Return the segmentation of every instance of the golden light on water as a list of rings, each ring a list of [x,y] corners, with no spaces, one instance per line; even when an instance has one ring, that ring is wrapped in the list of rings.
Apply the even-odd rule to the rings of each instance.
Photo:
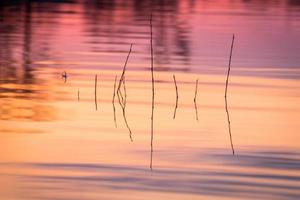
[[[28,2],[0,3],[0,60],[0,168],[0,193],[1,199],[149,199],[275,199],[294,200],[299,199],[299,175],[300,167],[299,140],[300,95],[299,68],[299,5],[293,1],[262,2],[258,1],[183,1],[165,2],[137,1],[77,1],[71,2]],[[117,128],[114,121],[113,98],[115,77],[120,78],[131,42],[132,50],[126,68],[126,119],[132,132],[132,142],[117,97],[115,101]],[[151,104],[152,96],[150,44],[149,6],[153,2],[153,38],[155,90],[152,171],[149,167],[151,160]],[[232,155],[224,97],[227,68],[232,32],[236,36],[229,79],[227,98],[231,124],[232,140],[236,156]],[[197,103],[198,121],[194,103],[196,80],[198,80]],[[97,111],[95,107],[95,75],[97,75]],[[176,94],[174,75],[178,91],[178,104],[175,120]]]

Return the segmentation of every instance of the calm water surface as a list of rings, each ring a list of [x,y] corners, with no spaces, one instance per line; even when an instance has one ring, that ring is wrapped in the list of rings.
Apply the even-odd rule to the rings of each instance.
[[[300,55],[300,2],[296,0],[176,0],[172,1],[106,0],[70,0],[20,1],[0,2],[0,199],[9,200],[56,199],[60,200],[139,199],[264,199],[300,200]],[[120,76],[131,42],[134,46],[127,65],[126,78],[127,104],[126,109],[127,120],[132,132],[132,143],[124,121],[121,108],[116,100],[116,129],[112,101],[115,75]],[[155,98],[152,170],[150,170],[151,108],[150,39],[149,17],[153,9],[153,40],[155,76]],[[224,91],[232,33],[236,34],[228,92],[228,100],[233,142],[236,154],[232,156],[224,98]],[[94,109],[94,75],[98,74],[98,111]],[[177,96],[173,81],[173,73],[176,77],[179,95],[176,118],[172,119]],[[195,81],[199,80],[197,101],[198,117],[197,122],[194,104]],[[65,70],[68,76],[65,83],[61,75]]]

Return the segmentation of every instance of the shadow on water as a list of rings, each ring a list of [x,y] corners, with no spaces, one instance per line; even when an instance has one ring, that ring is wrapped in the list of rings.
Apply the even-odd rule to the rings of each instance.
[[[8,164],[2,163],[1,166],[6,165],[15,165],[25,169],[28,168],[51,171],[56,170],[62,172],[67,171],[87,173],[93,173],[93,175],[69,175],[58,175],[55,173],[46,175],[42,174],[30,175],[19,175],[22,184],[26,184],[28,189],[27,194],[34,193],[35,190],[43,190],[46,194],[50,191],[59,194],[63,192],[72,192],[64,194],[72,194],[78,188],[86,187],[94,191],[100,188],[104,188],[113,190],[127,190],[189,194],[206,195],[214,197],[239,197],[249,199],[254,198],[294,200],[298,199],[300,195],[300,175],[292,175],[288,173],[290,169],[296,173],[300,171],[300,154],[288,154],[285,152],[271,151],[267,152],[259,151],[241,151],[238,159],[227,154],[222,153],[223,150],[210,150],[204,153],[189,155],[193,162],[202,162],[198,157],[206,157],[207,163],[220,163],[221,168],[208,169],[205,168],[200,170],[192,169],[183,169],[174,167],[170,168],[166,167],[162,168],[157,167],[155,171],[152,172],[152,176],[147,175],[147,169],[143,168],[124,165],[113,165],[85,163],[86,164],[74,163],[40,163]],[[267,172],[256,172],[251,169],[264,169]],[[241,167],[245,169],[237,171],[235,167]],[[47,198],[41,194],[40,199]],[[274,171],[274,169],[279,169],[282,171]],[[49,186],[50,182],[54,187]],[[101,175],[103,172],[105,176]]]
[[[227,165],[232,165],[232,166],[236,165],[248,168],[252,166],[252,167],[264,169],[264,168],[268,169],[279,170],[291,170],[296,171],[294,172],[300,171],[300,166],[299,153],[295,159],[295,154],[292,156],[288,156],[287,154],[283,155],[283,154],[280,155],[281,152],[259,152],[251,153],[253,152],[248,152],[242,155],[238,155],[237,159],[230,158],[230,155],[228,155],[220,153],[217,153],[210,155],[216,159],[221,159]]]

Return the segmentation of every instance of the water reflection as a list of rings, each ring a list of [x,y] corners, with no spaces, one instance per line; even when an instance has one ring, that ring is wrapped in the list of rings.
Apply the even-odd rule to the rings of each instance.
[[[36,45],[35,37],[37,37],[34,33],[32,22],[33,18],[32,4],[28,1],[27,1],[17,6],[14,4],[13,9],[6,7],[1,7],[0,42],[1,46],[0,59],[0,67],[1,71],[0,80],[0,91],[1,119],[10,120],[15,119],[38,120],[52,120],[54,117],[52,106],[42,104],[37,101],[42,100],[49,100],[48,95],[43,92],[50,88],[45,87],[45,80],[38,79],[35,70],[33,63],[35,59],[43,59],[47,58],[47,48],[43,47],[49,43],[44,43],[40,45]],[[18,15],[14,16],[14,12],[18,13]]]
[[[148,39],[147,26],[151,10],[151,9],[155,12],[154,28],[156,33],[155,42],[155,55],[158,68],[163,67],[160,65],[172,63],[172,55],[176,55],[176,61],[189,65],[189,39],[187,38],[188,28],[186,25],[189,19],[177,19],[180,7],[178,1],[128,1],[124,2],[99,0],[94,0],[85,2],[84,7],[84,18],[86,21],[86,32],[88,36],[87,42],[91,47],[91,51],[98,52],[119,52],[123,45],[132,43],[133,42],[142,45],[144,49],[149,49],[142,39]],[[167,67],[164,67],[163,70],[172,70]],[[149,59],[147,55],[142,55],[148,59]],[[145,53],[143,49],[143,54]]]
[[[297,0],[289,0],[287,1],[290,6],[300,6],[300,2]]]
[[[204,1],[132,0],[67,0],[27,1],[0,1],[0,133],[4,135],[0,142],[1,151],[0,160],[0,181],[13,176],[17,179],[14,194],[21,199],[81,199],[82,191],[93,199],[100,199],[104,193],[108,199],[122,199],[142,192],[144,198],[154,199],[149,193],[163,199],[167,193],[169,199],[183,198],[188,199],[207,197],[216,198],[228,198],[299,199],[299,155],[296,150],[278,151],[242,151],[236,158],[229,154],[230,148],[199,153],[199,146],[222,147],[228,143],[227,125],[224,113],[223,91],[228,59],[228,45],[232,33],[236,33],[238,37],[232,70],[232,80],[230,96],[231,117],[233,121],[235,144],[240,150],[244,146],[282,146],[285,150],[298,145],[299,115],[299,82],[293,79],[300,79],[299,56],[300,11],[297,1],[283,0],[274,1],[244,0],[208,0]],[[111,99],[115,77],[120,75],[128,47],[132,42],[134,47],[126,75],[126,91],[128,95],[126,113],[136,139],[134,144],[129,142],[126,133],[126,125],[119,122],[122,118],[122,108],[115,107],[115,117]],[[155,166],[151,175],[147,167],[149,160],[149,122],[151,98],[149,15],[153,12],[153,37],[156,84],[155,91],[155,149],[151,148],[151,155],[155,152]],[[174,120],[172,118],[174,94],[172,75],[175,70],[180,90],[179,109]],[[94,74],[101,76],[98,95],[102,105],[98,112],[94,112]],[[198,103],[194,91],[195,80],[199,81]],[[183,146],[194,147],[185,153]],[[64,84],[62,73],[69,76]],[[46,133],[37,136],[31,133]],[[199,123],[194,121],[195,113]],[[118,128],[114,127],[118,119]]]
[[[36,199],[46,199],[50,197],[54,194],[62,198],[71,199],[76,198],[78,189],[86,195],[93,191],[93,199],[103,195],[107,195],[111,198],[115,198],[118,196],[114,191],[137,191],[143,194],[154,192],[166,193],[171,197],[178,194],[183,195],[196,195],[217,198],[232,198],[243,199],[254,198],[295,200],[299,198],[300,186],[299,188],[300,179],[299,175],[289,173],[288,170],[293,169],[299,171],[300,165],[299,154],[292,153],[292,158],[287,154],[283,154],[285,158],[277,155],[283,155],[278,151],[270,151],[271,155],[256,151],[242,151],[238,158],[222,154],[222,150],[211,149],[204,153],[196,153],[193,151],[191,158],[206,157],[206,164],[211,163],[218,162],[223,159],[227,161],[218,168],[184,169],[173,168],[166,167],[154,170],[149,177],[147,169],[129,165],[115,165],[91,163],[47,163],[1,164],[1,166],[21,167],[27,170],[34,169],[40,173],[29,174],[18,174],[22,184],[26,186],[25,198]],[[281,171],[270,171],[270,169],[278,169],[276,163],[285,163],[280,166]],[[142,198],[151,199],[151,196],[146,195]],[[259,168],[267,171],[252,171]],[[47,175],[43,174],[44,171],[52,172]],[[41,194],[35,191],[43,191]],[[275,162],[270,165],[270,161]]]
[[[31,51],[32,37],[31,39],[32,33],[32,25],[31,21],[32,19],[31,15],[32,13],[31,8],[31,4],[28,2],[26,2],[25,7],[24,26],[24,30],[23,37],[24,35],[23,47],[24,45],[23,52],[23,58],[24,78],[24,84],[28,84],[28,83],[32,84],[34,79],[33,77],[31,65]]]
[[[237,69],[235,73],[245,75],[251,75],[299,78],[298,56],[300,49],[295,45],[299,40],[297,36],[299,32],[299,14],[298,10],[284,11],[285,7],[291,9],[297,5],[296,1],[287,0],[275,1],[243,1],[239,0],[229,1],[140,1],[133,0],[124,2],[117,0],[112,1],[104,0],[78,1],[45,1],[41,2],[29,1],[15,1],[3,2],[0,7],[1,29],[1,34],[0,38],[2,46],[1,55],[1,62],[8,62],[11,68],[19,68],[16,64],[23,60],[24,81],[33,81],[33,70],[37,67],[35,63],[42,61],[70,61],[76,65],[81,61],[99,61],[98,59],[85,56],[78,58],[73,54],[67,57],[66,53],[74,53],[73,51],[90,52],[104,52],[114,53],[114,60],[119,60],[118,53],[126,51],[126,46],[131,43],[136,43],[138,47],[136,61],[139,66],[137,70],[145,70],[149,59],[148,35],[147,26],[151,9],[154,13],[155,53],[155,59],[157,70],[168,71],[180,70],[185,72],[224,73],[223,68],[226,62],[226,55],[227,33],[238,33],[240,39],[236,65],[242,69]],[[276,9],[280,10],[278,17],[281,21],[281,25],[273,19]],[[285,73],[277,74],[273,68],[282,68]],[[262,26],[257,33],[252,31],[255,26]],[[285,44],[281,45],[277,38],[285,38]],[[258,68],[267,67],[267,73],[262,73]],[[267,22],[261,25],[262,16],[266,16]],[[273,35],[268,29],[278,30],[277,35]],[[291,68],[297,68],[297,73],[292,73]],[[109,66],[97,65],[102,69]],[[241,26],[242,21],[249,27]],[[71,51],[66,46],[70,46],[75,50]],[[262,47],[259,41],[265,41]],[[249,12],[253,14],[247,16]]]

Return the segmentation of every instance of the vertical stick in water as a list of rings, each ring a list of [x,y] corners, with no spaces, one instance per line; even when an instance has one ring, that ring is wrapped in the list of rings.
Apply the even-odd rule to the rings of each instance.
[[[117,127],[116,116],[115,101],[116,88],[117,74],[115,77],[114,85],[114,89],[112,102],[114,115],[114,119],[115,127]]]
[[[126,107],[127,94],[126,87],[125,77],[124,75],[123,82],[123,87],[124,95],[124,99],[123,103]]]
[[[95,98],[95,108],[97,111],[97,73],[95,76],[95,96],[94,94]]]
[[[176,112],[178,105],[178,90],[175,76],[174,74],[173,77],[176,93],[176,102],[174,112],[173,118],[174,120],[176,116]]]
[[[198,122],[198,117],[197,102],[197,98],[198,84],[198,78],[196,81],[195,93],[194,98],[194,103],[196,115],[196,119]]]
[[[152,29],[152,14],[151,12],[150,21],[150,37],[151,53],[151,69],[152,85],[152,102],[151,119],[151,150],[150,167],[151,171],[152,169],[153,152],[153,129],[154,121],[153,123],[154,111],[154,102],[155,98],[154,85],[154,77],[153,60],[153,41],[152,34],[153,36]]]
[[[228,127],[229,134],[230,138],[231,147],[233,155],[235,154],[232,138],[231,129],[230,118],[228,109],[227,98],[227,93],[229,77],[230,73],[231,65],[231,61],[233,48],[234,42],[235,37],[234,34],[233,34],[231,46],[229,61],[228,66],[227,76],[225,90],[225,96],[224,94],[225,100],[225,107],[227,115]]]

